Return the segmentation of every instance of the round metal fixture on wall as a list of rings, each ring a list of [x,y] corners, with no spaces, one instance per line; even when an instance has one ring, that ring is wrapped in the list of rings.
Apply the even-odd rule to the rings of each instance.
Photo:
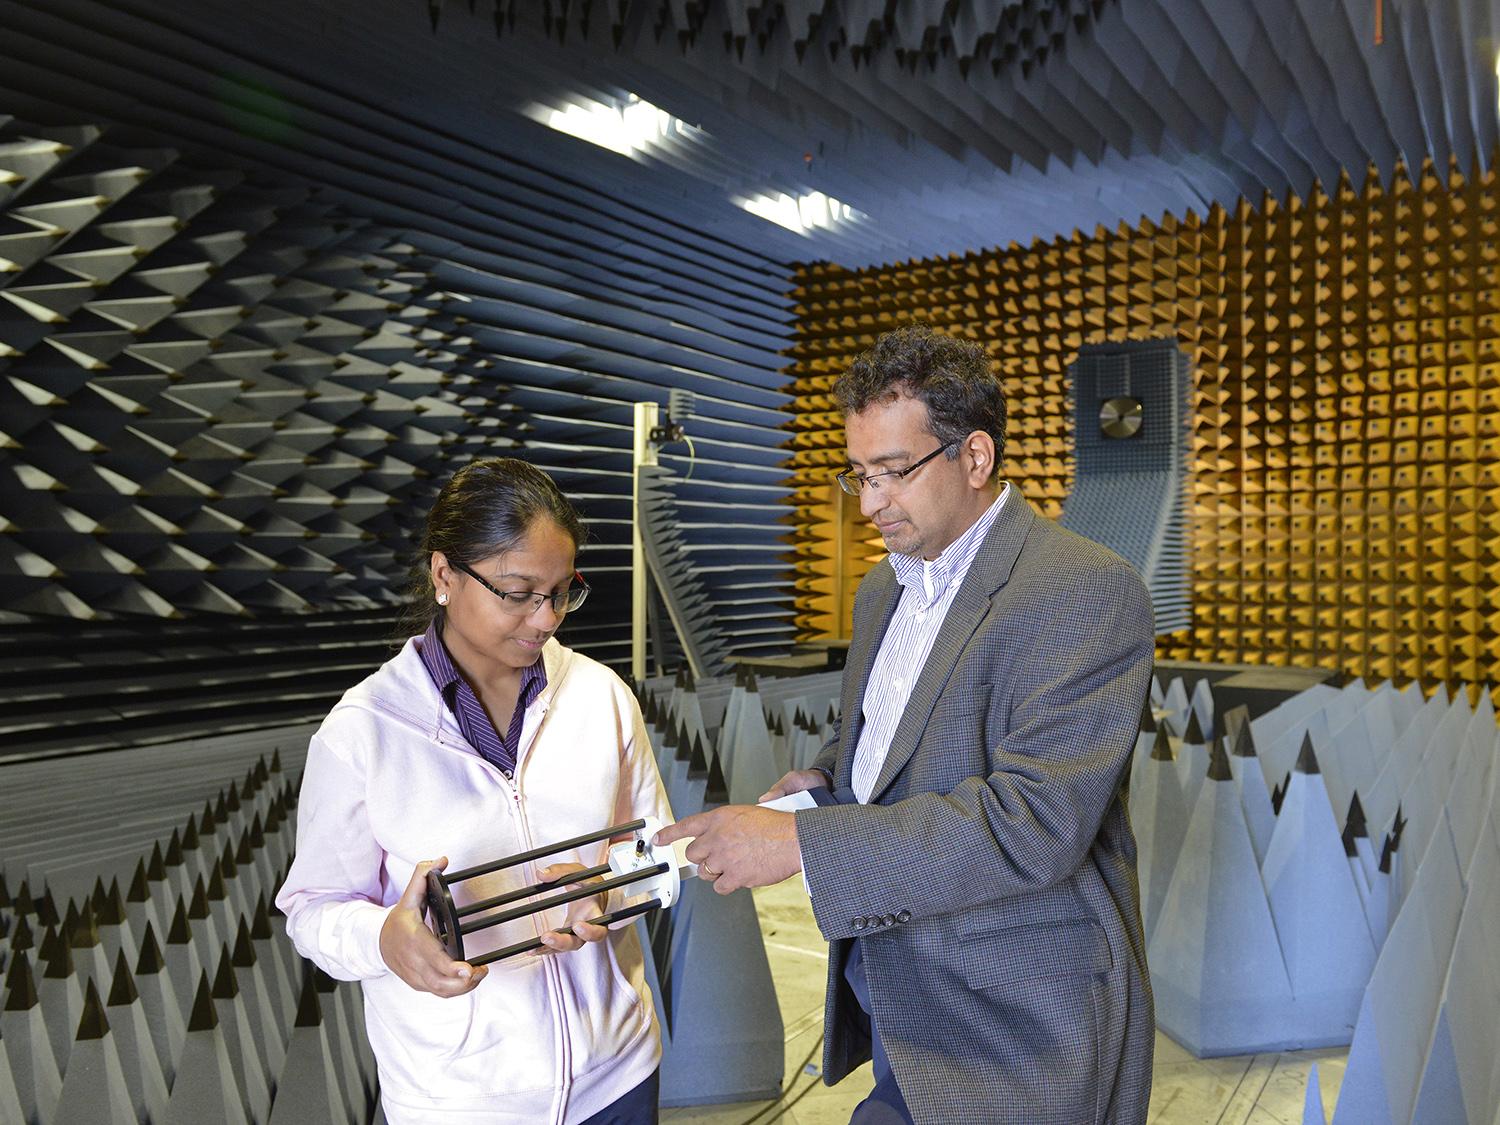
[[[1128,396],[1120,396],[1104,400],[1099,410],[1099,421],[1101,433],[1106,437],[1112,439],[1129,439],[1139,435],[1144,420],[1143,405],[1140,399]]]

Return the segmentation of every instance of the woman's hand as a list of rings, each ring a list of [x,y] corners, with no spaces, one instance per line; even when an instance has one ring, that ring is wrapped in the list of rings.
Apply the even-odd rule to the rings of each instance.
[[[566,919],[563,929],[571,928],[572,933],[545,931],[541,937],[545,952],[571,952],[581,948],[587,942],[596,942],[607,936],[608,930],[603,927],[589,924],[586,920],[605,912],[604,896],[597,895],[580,899],[566,905]],[[572,863],[555,863],[539,872],[542,881],[552,883],[584,869],[583,865]]]
[[[419,863],[401,897],[389,913],[380,933],[379,944],[381,955],[389,968],[413,989],[444,997],[455,997],[471,991],[486,975],[487,969],[451,959],[445,948],[424,922],[422,915],[428,871],[444,869],[448,857]]]

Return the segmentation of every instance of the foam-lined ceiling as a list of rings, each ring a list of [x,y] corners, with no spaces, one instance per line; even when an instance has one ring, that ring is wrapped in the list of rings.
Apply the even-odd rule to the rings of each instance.
[[[433,15],[445,43],[480,34],[491,18],[499,32],[493,55],[561,98],[580,84],[632,91],[709,131],[711,157],[686,161],[682,173],[720,179],[730,190],[822,191],[869,217],[834,232],[814,232],[800,258],[825,257],[849,266],[999,245],[1207,208],[1336,185],[1343,170],[1360,182],[1371,164],[1388,183],[1398,163],[1488,168],[1497,143],[1495,66],[1500,19],[1496,2],[1422,3],[1411,0],[916,0],[791,0],[750,6],[721,0],[626,0],[613,4],[406,0]]]
[[[507,156],[510,178],[547,193],[562,214],[587,197],[606,196],[649,237],[691,231],[785,261],[832,260],[851,267],[1022,242],[1210,207],[1336,186],[1342,170],[1361,183],[1369,166],[1388,179],[1398,164],[1487,168],[1497,145],[1497,2],[1432,4],[1403,0],[868,0],[792,0],[763,4],[678,0],[367,0],[357,5],[119,0],[0,0],[7,33],[0,87],[89,102],[90,120],[125,118],[208,133],[176,96],[180,87],[211,99],[230,152],[272,144],[357,190],[408,188],[451,177],[450,216],[477,205],[465,192]],[[635,94],[692,127],[655,147],[624,156],[538,124],[537,114],[592,102],[619,106]],[[831,228],[795,233],[742,210],[737,199],[821,192],[859,213]],[[410,153],[396,168],[377,147],[335,135],[322,116],[329,100],[341,103],[340,130],[367,129]],[[88,96],[69,88],[86,56]],[[563,179],[549,188],[536,175],[543,169]]]

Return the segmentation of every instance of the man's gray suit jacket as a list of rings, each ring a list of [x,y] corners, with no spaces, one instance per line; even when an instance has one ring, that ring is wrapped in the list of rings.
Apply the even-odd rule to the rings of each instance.
[[[843,972],[853,938],[862,941],[872,1012],[904,1097],[918,1125],[982,1122],[1048,1125],[1145,1122],[1150,1087],[1154,1021],[1139,907],[1135,844],[1125,809],[1129,764],[1153,659],[1153,619],[1149,596],[1136,572],[1112,552],[1036,515],[1014,488],[961,583],[898,725],[869,804],[839,804],[797,812],[797,831],[816,919],[830,946],[823,1079],[836,1082],[870,1055]],[[816,763],[849,787],[869,671],[902,590],[887,559],[865,576],[855,601],[853,638],[843,679],[841,726]]]

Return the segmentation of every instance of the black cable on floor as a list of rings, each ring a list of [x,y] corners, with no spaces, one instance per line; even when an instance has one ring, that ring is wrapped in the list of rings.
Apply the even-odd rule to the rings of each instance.
[[[736,1124],[738,1125],[753,1125],[758,1122],[769,1119],[765,1115],[774,1110],[787,1111],[804,1098],[817,1083],[813,1083],[806,1087],[794,1098],[785,1102],[786,1092],[774,1102],[764,1107],[753,1115]],[[823,1044],[823,1037],[821,1034],[796,1069],[793,1079],[795,1083],[795,1076],[804,1073],[807,1065]]]

